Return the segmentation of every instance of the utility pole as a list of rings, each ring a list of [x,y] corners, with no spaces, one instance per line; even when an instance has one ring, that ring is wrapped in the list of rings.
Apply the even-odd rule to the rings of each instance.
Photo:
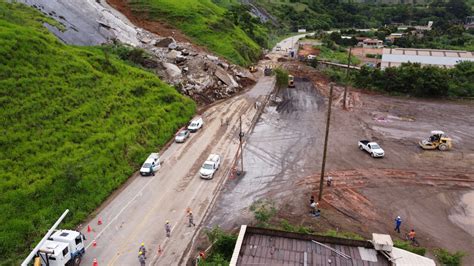
[[[241,174],[245,173],[244,172],[244,168],[243,153],[243,140],[244,134],[242,130],[242,116],[240,116],[240,131],[239,136],[240,144],[240,152],[241,170]]]
[[[352,47],[349,47],[348,60],[347,68],[346,73],[346,80],[347,80],[349,73],[350,67],[351,55],[351,51]],[[346,104],[347,92],[347,84],[345,85],[343,101],[343,107],[345,111],[347,108]]]
[[[328,108],[327,119],[325,137],[323,155],[321,171],[320,182],[319,193],[318,198],[318,202],[320,202],[322,198],[323,188],[324,182],[325,168],[327,149],[328,142],[331,111],[332,103],[333,87],[333,83],[330,84],[329,103]]]

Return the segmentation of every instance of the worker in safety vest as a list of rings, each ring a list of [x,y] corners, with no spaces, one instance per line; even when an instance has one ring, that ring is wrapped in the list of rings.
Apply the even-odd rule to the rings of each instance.
[[[408,233],[409,240],[413,242],[413,244],[416,240],[416,231],[415,233],[414,229],[410,229],[412,230]]]
[[[146,249],[143,242],[142,242],[139,248],[139,252],[143,252],[142,253],[146,259]]]
[[[138,259],[140,263],[141,266],[145,266],[146,262],[146,260],[145,255],[141,252],[139,252]]]

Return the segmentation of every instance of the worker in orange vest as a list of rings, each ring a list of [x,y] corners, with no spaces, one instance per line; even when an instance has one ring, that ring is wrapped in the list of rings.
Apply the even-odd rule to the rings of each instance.
[[[416,233],[413,228],[412,230],[411,228],[411,230],[408,235],[411,242],[412,240],[412,243],[415,243],[416,239],[415,236],[416,238]]]

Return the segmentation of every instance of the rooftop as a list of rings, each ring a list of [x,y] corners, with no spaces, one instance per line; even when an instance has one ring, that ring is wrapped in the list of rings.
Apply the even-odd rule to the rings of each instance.
[[[423,65],[434,65],[446,67],[451,67],[462,61],[474,61],[474,53],[467,51],[449,50],[427,49],[398,48],[397,48],[384,48],[382,56],[382,68],[393,66],[398,66],[402,63],[406,63],[410,62],[415,63],[419,63]]]
[[[433,260],[396,248],[390,247],[391,252],[377,251],[374,246],[370,241],[364,241],[296,233],[261,228],[249,227],[242,225],[230,265],[326,265],[330,266],[349,265],[418,265],[422,266],[427,265],[434,266],[435,264]],[[386,237],[391,238],[387,235],[377,235],[378,239]],[[391,239],[387,242],[391,243]]]

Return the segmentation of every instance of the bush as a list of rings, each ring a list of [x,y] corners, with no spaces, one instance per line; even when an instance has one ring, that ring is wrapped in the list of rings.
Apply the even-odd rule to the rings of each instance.
[[[410,241],[408,241],[394,240],[394,246],[408,251],[419,255],[424,256],[426,252],[426,249],[422,247],[416,247],[412,245]]]
[[[439,248],[434,250],[434,253],[438,260],[442,265],[452,266],[456,266],[461,265],[462,258],[466,255],[464,254],[466,253],[458,251],[454,253],[450,253],[450,252],[444,249]]]
[[[357,240],[363,240],[365,239],[361,236],[355,233],[351,232],[347,232],[332,230],[328,230],[322,235],[327,236],[342,238]]]
[[[226,233],[221,229],[217,226],[216,226],[211,230],[206,231],[209,240],[212,244],[212,247],[205,261],[199,261],[199,265],[228,265],[232,257],[233,251],[237,240],[237,236],[233,234]]]
[[[281,68],[276,68],[275,70],[276,80],[276,84],[279,89],[284,88],[288,86],[289,77],[287,76],[289,75],[287,71]]]
[[[258,200],[251,205],[250,208],[251,211],[254,212],[255,219],[257,220],[257,226],[262,227],[268,227],[268,222],[276,213],[276,208],[274,207],[274,203],[266,200]]]

